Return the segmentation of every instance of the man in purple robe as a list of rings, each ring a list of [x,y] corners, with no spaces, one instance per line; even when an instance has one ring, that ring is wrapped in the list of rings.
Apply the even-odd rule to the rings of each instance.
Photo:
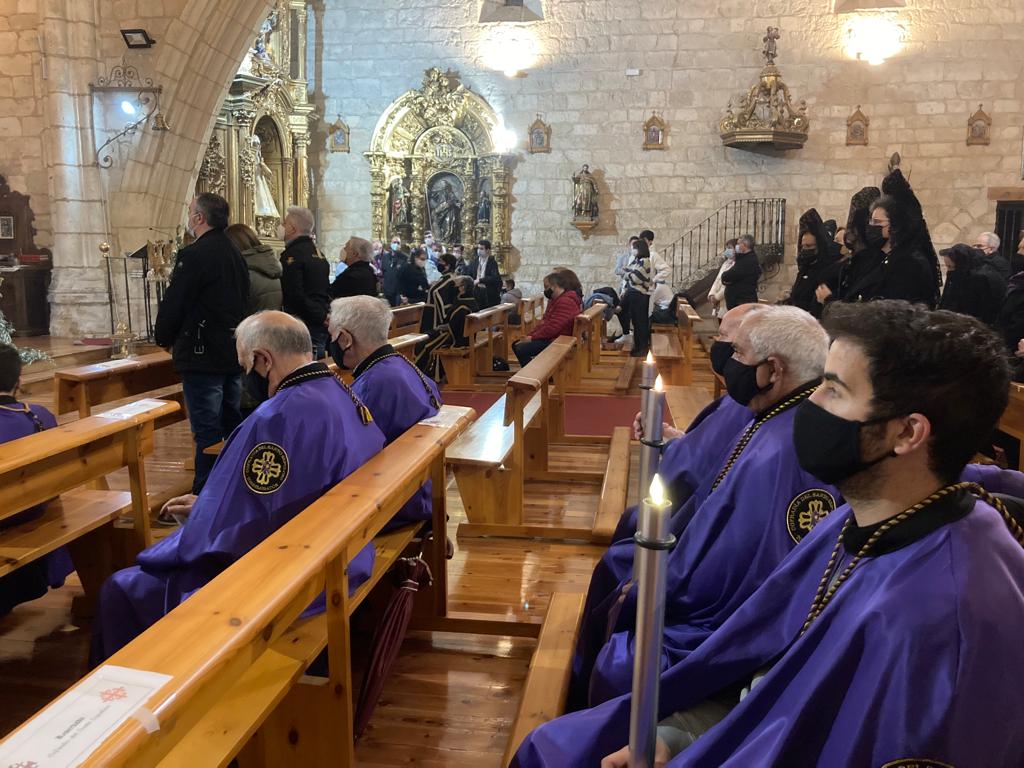
[[[22,361],[16,348],[10,345],[0,345],[0,443],[4,443],[34,434],[56,426],[56,420],[52,413],[40,405],[31,405],[18,401],[17,396],[22,368]],[[62,586],[66,578],[74,569],[67,548],[61,547],[53,552],[35,560],[0,578],[0,615],[4,615],[21,603],[36,599],[44,595],[48,589]],[[45,505],[40,505],[0,520],[0,531],[37,518],[43,513]]]
[[[684,528],[674,524],[678,541],[668,558],[665,634],[662,649],[662,668],[666,668],[694,650],[750,596],[812,527],[836,507],[838,492],[799,467],[792,438],[792,425],[797,406],[807,398],[820,381],[828,345],[826,332],[812,316],[799,308],[779,306],[748,314],[733,338],[733,355],[723,367],[730,397],[757,413],[752,424],[742,433],[699,506],[689,504],[675,516],[691,515]],[[594,612],[605,616],[605,639],[587,679],[591,706],[631,690],[637,590],[630,576]]]
[[[201,493],[195,498],[186,522],[179,530],[140,553],[135,566],[116,572],[102,587],[93,640],[93,663],[104,660],[249,551],[381,450],[385,440],[363,403],[322,363],[312,361],[312,345],[306,325],[283,312],[265,311],[246,318],[236,330],[238,360],[246,372],[243,382],[255,401],[261,403],[229,437]],[[370,575],[375,551],[371,542],[349,563],[349,589],[354,590]]]
[[[391,313],[387,303],[374,297],[360,296],[336,299],[331,305],[329,324],[331,354],[339,368],[353,368],[353,391],[369,409],[388,445],[418,422],[437,414],[442,402],[437,385],[388,343]],[[430,520],[432,512],[431,493],[432,486],[429,480],[396,514],[383,530],[388,531],[408,524]]]
[[[683,434],[667,424],[663,424],[664,436],[669,440],[660,463],[659,473],[668,488],[675,512],[683,521],[706,498],[719,471],[735,445],[740,434],[754,418],[755,412],[725,394],[701,411]],[[621,583],[631,578],[635,549],[633,538],[636,529],[637,507],[630,507],[623,514],[613,535],[612,544],[595,567],[588,590],[583,615],[583,624],[573,661],[573,681],[570,687],[569,707],[574,710],[588,705],[589,673],[596,655],[607,639],[607,606],[598,610],[613,593],[617,594]],[[733,338],[747,314],[762,309],[763,305],[745,304],[734,308],[722,317],[718,338],[713,344],[710,354],[713,369],[723,376],[725,363],[731,358]],[[634,423],[635,432],[640,428],[639,417]]]
[[[1016,717],[1024,708],[1020,671],[1024,666],[1024,531],[1005,506],[979,486],[960,483],[965,465],[990,434],[1006,404],[1009,376],[1000,338],[975,319],[945,311],[933,312],[895,300],[830,307],[824,319],[833,337],[823,385],[798,411],[793,430],[798,456],[805,468],[839,487],[848,502],[815,528],[762,587],[702,646],[661,676],[658,766],[829,766],[999,768],[1024,765],[1024,732]],[[591,710],[556,719],[530,733],[512,764],[521,768],[581,766],[626,767],[630,698],[627,694]]]

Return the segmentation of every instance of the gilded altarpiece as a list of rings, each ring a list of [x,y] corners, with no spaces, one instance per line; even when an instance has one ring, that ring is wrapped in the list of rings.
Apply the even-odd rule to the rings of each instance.
[[[276,231],[288,206],[307,206],[310,190],[308,151],[314,107],[308,102],[306,72],[307,0],[278,0],[262,26],[231,85],[211,135],[196,185],[196,193],[208,191],[225,196],[231,208],[232,220],[250,225],[264,240],[277,244]]]
[[[468,246],[478,239],[489,239],[498,262],[504,268],[510,249],[511,169],[514,155],[497,151],[493,136],[500,122],[495,112],[485,100],[462,85],[456,73],[435,68],[425,71],[422,89],[409,91],[396,100],[379,119],[366,157],[370,165],[373,237],[382,241],[397,233],[407,242],[420,242],[427,230],[448,247],[460,242]]]

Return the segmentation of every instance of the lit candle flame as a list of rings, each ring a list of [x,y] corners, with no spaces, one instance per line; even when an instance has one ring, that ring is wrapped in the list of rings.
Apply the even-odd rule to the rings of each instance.
[[[653,365],[654,363],[653,353],[650,350],[647,355],[645,360],[645,364],[649,365]]]
[[[659,374],[656,378],[654,385],[654,390],[657,392],[664,392],[664,386],[662,376]]]
[[[665,506],[668,502],[665,487],[659,475],[655,474],[652,480],[649,491],[649,499],[652,504],[658,506]]]

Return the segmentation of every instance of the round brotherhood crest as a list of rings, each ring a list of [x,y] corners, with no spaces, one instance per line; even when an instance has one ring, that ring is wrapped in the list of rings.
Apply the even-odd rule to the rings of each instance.
[[[786,512],[786,519],[787,529],[792,539],[798,543],[810,532],[817,523],[836,508],[835,498],[828,492],[823,489],[810,489],[799,494],[791,502]]]
[[[916,758],[906,758],[889,762],[880,768],[954,768],[954,766],[946,763],[928,759]]]
[[[286,481],[289,471],[289,461],[286,451],[279,445],[269,442],[263,442],[255,446],[248,455],[243,465],[242,473],[245,482],[249,489],[258,494],[268,494],[277,491]]]

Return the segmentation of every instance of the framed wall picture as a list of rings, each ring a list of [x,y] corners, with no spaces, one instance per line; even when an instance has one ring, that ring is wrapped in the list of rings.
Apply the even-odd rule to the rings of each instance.
[[[979,104],[977,111],[968,118],[967,145],[988,145],[991,141],[991,131],[992,119],[982,108],[982,104]]]
[[[862,112],[859,104],[856,109],[847,119],[847,125],[846,146],[853,146],[858,145],[863,146],[868,145],[868,133],[869,119]]]
[[[350,152],[350,132],[349,128],[339,115],[336,121],[328,126],[328,148],[330,152]]]
[[[668,125],[660,116],[652,112],[651,117],[644,123],[643,132],[643,143],[642,148],[645,150],[663,150],[667,149],[667,139]]]
[[[530,126],[528,130],[528,151],[531,153],[551,153],[551,127],[543,122],[539,113],[536,120]]]
[[[6,239],[4,240],[14,239],[14,216],[0,216],[0,239]]]

